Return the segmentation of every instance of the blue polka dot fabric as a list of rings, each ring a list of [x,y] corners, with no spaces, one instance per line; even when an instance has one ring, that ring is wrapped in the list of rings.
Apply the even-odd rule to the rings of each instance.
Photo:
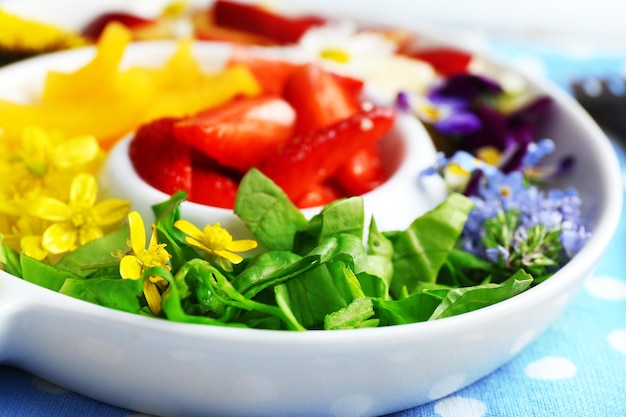
[[[541,337],[522,351],[518,356],[498,370],[470,386],[434,402],[390,415],[390,417],[486,417],[507,416],[518,417],[589,416],[626,417],[626,261],[626,215],[624,215],[612,242],[596,271],[567,309]],[[66,416],[137,417],[142,414],[104,404],[69,391],[15,368],[0,365],[0,416]],[[555,52],[554,48],[503,41],[489,41],[489,47],[494,53],[522,67],[541,73],[567,89],[570,80],[588,75],[622,74],[626,66],[626,57],[608,53],[578,54]],[[623,167],[626,159],[620,145],[616,143],[615,147]]]

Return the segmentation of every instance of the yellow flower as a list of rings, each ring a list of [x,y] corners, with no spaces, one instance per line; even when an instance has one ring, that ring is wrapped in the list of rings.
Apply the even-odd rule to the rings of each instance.
[[[217,258],[217,260],[224,269],[229,270],[233,269],[230,263],[239,264],[244,258],[233,252],[243,252],[251,250],[257,247],[257,242],[253,240],[234,240],[230,233],[221,227],[217,222],[214,226],[206,225],[202,231],[190,222],[185,220],[179,220],[174,223],[174,226],[186,234],[186,242],[190,245],[195,247]],[[230,262],[222,262],[226,260]]]
[[[10,195],[16,195],[24,197],[31,197],[45,192],[47,196],[58,198],[66,198],[68,188],[75,174],[82,171],[89,170],[101,154],[101,149],[95,137],[87,135],[70,138],[66,138],[56,131],[48,131],[38,127],[30,126],[23,129],[20,147],[11,151],[7,151],[8,158],[0,163],[0,172],[7,181],[3,181],[2,186],[3,190]]]
[[[171,256],[165,248],[166,244],[159,244],[157,240],[157,235],[154,224],[152,227],[152,235],[148,246],[146,249],[146,233],[143,221],[139,213],[135,211],[128,214],[129,228],[129,238],[128,245],[131,249],[130,253],[123,256],[120,262],[120,275],[125,279],[131,279],[136,280],[141,278],[146,270],[152,267],[162,267],[170,270],[168,263]],[[168,282],[163,278],[157,275],[153,275],[144,281],[143,286],[144,295],[153,314],[159,315],[161,311],[161,291],[167,288]]]
[[[20,237],[20,248],[24,253],[26,255],[39,260],[43,260],[48,256],[48,252],[42,245],[42,236],[47,225],[46,221],[26,215],[18,219],[15,229],[16,235]]]
[[[124,200],[112,199],[96,202],[97,194],[97,183],[93,174],[81,173],[75,176],[71,184],[69,203],[65,203],[57,199],[44,196],[37,197],[30,203],[29,214],[52,223],[44,232],[42,238],[42,245],[44,249],[53,254],[59,254],[71,251],[86,243],[104,235],[104,230],[121,223],[130,207],[130,203]]]
[[[10,232],[4,233],[2,243],[6,245],[17,252],[22,252],[28,256],[39,260],[43,260],[48,256],[48,252],[42,246],[42,235],[49,223],[41,219],[25,214],[20,217],[11,225],[4,225],[4,230],[10,230]]]

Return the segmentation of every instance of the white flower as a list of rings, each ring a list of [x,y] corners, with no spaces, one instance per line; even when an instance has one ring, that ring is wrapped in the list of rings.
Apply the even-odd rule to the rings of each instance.
[[[301,38],[298,46],[299,52],[304,60],[320,63],[325,69],[340,74],[359,78],[371,84],[389,99],[393,99],[399,90],[418,92],[423,92],[436,79],[436,74],[433,68],[427,63],[414,59],[396,54],[397,44],[376,31],[357,31],[357,27],[352,22],[338,21],[308,30]]]

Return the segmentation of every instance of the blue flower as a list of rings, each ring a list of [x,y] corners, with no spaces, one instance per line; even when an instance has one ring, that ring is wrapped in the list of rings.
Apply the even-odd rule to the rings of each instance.
[[[514,272],[518,269],[523,269],[537,277],[548,275],[560,267],[579,251],[591,235],[589,227],[582,218],[580,208],[581,201],[575,189],[568,189],[563,191],[554,189],[544,191],[532,184],[527,185],[520,171],[507,174],[500,172],[488,176],[484,176],[475,195],[471,196],[475,204],[462,233],[461,242],[462,249],[482,258],[498,264],[503,269]]]
[[[423,175],[437,174],[448,180],[452,166],[457,168],[452,171],[466,173],[465,188],[459,189],[474,201],[474,208],[469,214],[460,239],[460,248],[494,264],[501,274],[495,273],[493,280],[504,279],[521,268],[541,279],[554,272],[579,251],[591,235],[590,229],[581,216],[581,200],[576,190],[572,188],[562,190],[554,189],[542,190],[538,185],[529,182],[523,171],[504,172],[464,151],[459,151],[448,158],[439,153],[436,166],[424,171]],[[552,152],[554,148],[552,141],[546,140],[531,146],[523,164],[538,165],[542,158]]]

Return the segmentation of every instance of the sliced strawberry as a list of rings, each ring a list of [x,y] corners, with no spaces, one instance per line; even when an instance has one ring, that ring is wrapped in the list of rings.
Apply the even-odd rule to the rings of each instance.
[[[353,155],[360,150],[373,146],[392,129],[395,118],[395,109],[386,107],[374,107],[342,120],[328,127],[297,136],[268,156],[259,164],[259,169],[285,191],[294,202],[299,200],[308,190],[311,186],[322,183],[332,177],[342,165]]]
[[[304,64],[295,69],[285,85],[283,96],[294,108],[297,114],[296,129],[296,135],[319,129],[351,116],[359,112],[361,107],[360,99],[341,84],[336,77],[314,64]]]
[[[412,57],[428,63],[439,73],[445,76],[453,75],[459,73],[467,72],[470,63],[473,57],[469,53],[459,50],[451,48],[433,48],[409,53],[408,55]]]
[[[273,96],[263,96],[252,98],[242,98],[231,101],[223,105],[201,112],[194,116],[183,119],[174,125],[174,135],[180,141],[202,152],[222,165],[233,168],[242,173],[247,172],[251,167],[255,166],[268,154],[274,149],[290,139],[294,130],[296,115],[292,107],[283,99]]]
[[[233,209],[238,187],[238,178],[232,175],[229,175],[224,172],[205,167],[194,167],[192,177],[192,187],[188,200],[198,203],[215,207]]]
[[[343,75],[340,75],[335,73],[331,73],[332,77],[341,85],[344,90],[352,96],[357,98],[361,96],[363,91],[364,85],[364,81],[360,79]]]
[[[112,22],[117,22],[124,26],[132,31],[139,30],[157,24],[157,20],[136,15],[126,12],[121,11],[119,12],[109,12],[98,15],[84,26],[81,32],[83,36],[95,40],[99,39],[100,36],[108,24]]]
[[[321,25],[325,23],[325,19],[315,16],[306,16],[293,18],[274,13],[255,5],[223,0],[217,0],[213,5],[212,11],[214,14],[215,23],[219,26],[245,31],[269,38],[281,44],[292,43],[297,42],[300,38],[309,28]]]
[[[259,83],[264,93],[271,95],[282,95],[284,87],[288,79],[299,65],[292,62],[270,58],[255,52],[250,48],[242,47],[234,47],[229,62],[230,66],[240,64],[248,67]]]
[[[342,197],[343,197],[341,191],[331,184],[327,183],[320,184],[316,184],[309,188],[307,192],[295,202],[296,206],[300,208],[306,208],[325,205]]]
[[[194,35],[198,40],[220,41],[243,45],[255,45],[266,46],[275,45],[275,42],[271,39],[246,31],[217,26],[215,22],[213,10],[203,11],[192,13],[191,19]]]
[[[388,178],[388,174],[382,160],[378,146],[371,146],[371,147],[359,150],[344,164],[340,168],[334,178],[334,179],[348,195],[352,196],[361,195],[370,191],[384,183]]]
[[[191,192],[192,170],[190,151],[187,146],[178,142],[172,133],[173,127],[179,120],[175,118],[162,118],[146,124],[138,128],[130,144],[129,151],[129,157],[138,175],[149,184],[159,190],[170,195],[180,190],[187,192]]]

